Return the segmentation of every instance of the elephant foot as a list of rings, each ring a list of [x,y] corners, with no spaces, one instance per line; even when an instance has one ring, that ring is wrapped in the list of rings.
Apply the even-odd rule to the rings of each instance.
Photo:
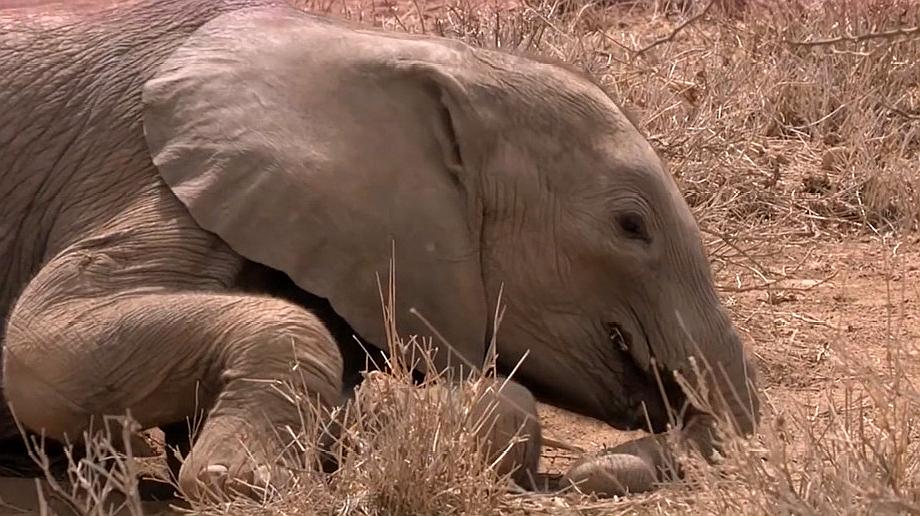
[[[619,496],[652,490],[660,483],[679,479],[684,474],[666,435],[658,434],[627,442],[594,455],[583,458],[574,464],[562,479],[562,486],[575,486],[584,493],[592,493],[602,496]],[[715,421],[710,415],[696,414],[675,436],[678,441],[700,453],[708,461],[713,462],[718,455]]]
[[[230,415],[209,418],[201,432],[190,453],[180,468],[178,485],[183,495],[190,500],[223,500],[235,496],[246,496],[252,498],[261,498],[273,488],[282,487],[290,477],[282,462],[283,448],[279,443],[273,444],[275,430],[267,425],[259,427],[242,417]]]
[[[648,462],[637,456],[625,453],[608,452],[601,455],[580,460],[563,477],[562,486],[576,486],[579,491],[604,497],[621,496],[631,493],[638,493],[652,490],[658,480],[656,473],[653,468]]]

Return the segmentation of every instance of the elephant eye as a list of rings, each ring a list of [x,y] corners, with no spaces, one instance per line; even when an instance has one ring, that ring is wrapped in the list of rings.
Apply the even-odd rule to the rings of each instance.
[[[617,223],[624,234],[629,238],[649,242],[650,239],[645,222],[640,214],[633,212],[627,212],[617,216]]]

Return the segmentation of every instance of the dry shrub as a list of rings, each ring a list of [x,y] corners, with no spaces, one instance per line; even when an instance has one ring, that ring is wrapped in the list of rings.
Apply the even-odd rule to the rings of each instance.
[[[45,451],[45,441],[37,436],[28,436],[26,440],[28,454],[45,475],[30,484],[15,484],[2,486],[8,496],[11,491],[14,495],[1,506],[14,514],[33,510],[42,515],[107,516],[113,515],[128,516],[142,516],[146,513],[139,495],[139,482],[141,471],[134,456],[136,425],[129,416],[121,417],[108,417],[100,424],[93,426],[83,433],[81,444],[68,444],[63,447],[64,458],[59,461],[64,465],[52,463]],[[0,479],[1,484],[11,479]]]
[[[496,381],[493,364],[486,364],[467,377],[457,395],[449,400],[426,387],[455,381],[441,374],[428,375],[420,386],[414,383],[411,370],[421,365],[435,371],[431,358],[431,341],[400,337],[393,322],[393,283],[391,279],[386,315],[390,356],[385,365],[387,372],[370,372],[346,404],[324,415],[316,415],[312,406],[300,407],[303,423],[301,431],[292,436],[291,448],[297,456],[288,462],[303,464],[288,485],[257,500],[239,498],[222,500],[218,503],[195,503],[192,508],[199,514],[246,514],[433,515],[506,513],[522,503],[507,494],[516,489],[508,474],[499,476],[489,462],[487,444],[476,437],[475,432],[489,413],[481,414],[481,420],[473,418],[474,409],[487,393],[485,387]],[[322,444],[338,466],[327,476],[318,472],[316,460],[318,442]],[[508,446],[517,441],[514,436]]]
[[[462,392],[460,404],[446,403],[442,397],[432,395],[433,391],[412,385],[410,376],[401,372],[395,375],[381,373],[366,380],[359,389],[354,402],[346,407],[344,437],[339,455],[342,467],[332,477],[339,495],[354,501],[359,513],[420,515],[427,514],[484,514],[492,512],[501,505],[502,495],[508,491],[507,479],[500,478],[488,465],[482,449],[470,430],[475,423],[469,420],[469,412],[478,398],[476,382]]]

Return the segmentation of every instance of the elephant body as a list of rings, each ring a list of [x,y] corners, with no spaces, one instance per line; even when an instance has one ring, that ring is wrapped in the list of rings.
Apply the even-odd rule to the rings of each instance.
[[[39,18],[27,10],[0,11],[4,32],[0,54],[0,94],[3,122],[0,137],[3,206],[0,221],[0,261],[5,271],[0,289],[0,325],[5,325],[15,302],[40,270],[42,276],[29,292],[73,288],[85,274],[126,290],[141,288],[151,291],[232,291],[245,261],[213,235],[201,229],[158,177],[145,144],[141,122],[140,87],[172,51],[200,25],[223,12],[252,4],[246,1],[188,3],[168,1],[135,13],[129,7],[119,16],[88,22],[94,10],[64,12],[62,19]],[[0,417],[0,437],[18,436],[18,431],[8,415]],[[41,270],[55,257],[64,258],[54,270]],[[64,306],[50,310],[68,312]]]
[[[5,273],[0,294],[0,320],[10,322],[0,346],[21,338],[33,362],[15,368],[27,377],[15,383],[25,389],[17,416],[27,422],[37,417],[50,437],[79,436],[91,414],[119,414],[130,408],[145,428],[181,420],[214,404],[215,392],[194,392],[191,382],[214,386],[226,382],[223,378],[206,378],[208,365],[180,381],[162,373],[180,362],[197,366],[216,350],[184,320],[196,312],[207,318],[226,317],[225,325],[271,313],[265,331],[321,336],[323,350],[305,346],[306,364],[318,363],[314,390],[328,406],[340,401],[341,357],[322,324],[303,307],[267,295],[268,285],[257,268],[199,225],[160,179],[150,159],[141,124],[141,88],[164,59],[197,27],[224,12],[256,5],[252,1],[180,2],[170,0],[124,8],[93,19],[94,11],[75,12],[60,20],[32,19],[14,11],[0,15],[5,31],[0,49],[2,124],[0,131],[3,206],[0,221],[0,259]],[[131,325],[143,326],[132,346],[109,346],[113,335]],[[18,430],[4,402],[0,414],[0,438],[20,439]],[[119,300],[95,311],[74,299],[94,298],[104,292],[118,292]],[[154,345],[163,349],[140,360],[132,359]],[[58,348],[54,341],[73,339],[69,347]],[[287,356],[292,344],[277,340]],[[87,378],[107,379],[97,385],[87,385]]]
[[[747,359],[716,297],[693,217],[645,140],[598,86],[558,66],[470,48],[447,40],[363,30],[296,11],[271,0],[139,0],[117,7],[0,10],[0,340],[3,352],[2,395],[27,429],[58,439],[75,438],[104,416],[130,413],[143,427],[164,426],[204,413],[208,416],[180,476],[180,488],[192,497],[208,482],[224,487],[261,481],[249,454],[269,462],[279,446],[266,437],[301,417],[266,382],[291,382],[323,408],[338,404],[366,358],[351,336],[356,333],[378,346],[386,345],[377,279],[396,248],[396,319],[400,326],[422,334],[426,327],[408,309],[419,307],[449,344],[434,356],[437,367],[477,366],[492,329],[489,317],[504,291],[509,299],[506,336],[498,348],[502,369],[510,370],[529,352],[517,378],[551,402],[629,429],[649,422],[657,432],[670,421],[655,372],[685,370],[690,352],[679,326],[725,374],[711,379],[744,399],[725,406],[748,432],[756,419],[756,400],[748,381]],[[601,135],[571,151],[563,123]],[[19,435],[5,403],[0,403],[0,439]],[[548,174],[550,168],[584,171],[591,188]],[[610,222],[590,211],[611,205]],[[536,467],[531,449],[525,467]],[[534,133],[514,133],[521,124]]]

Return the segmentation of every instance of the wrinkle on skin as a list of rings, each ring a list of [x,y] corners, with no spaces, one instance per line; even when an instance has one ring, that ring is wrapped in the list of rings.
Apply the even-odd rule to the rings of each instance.
[[[580,311],[564,307],[537,315],[527,311],[526,300],[520,303],[513,293],[508,294],[506,316],[499,334],[499,342],[511,340],[516,342],[529,341],[535,343],[533,349],[551,350],[537,355],[532,352],[519,372],[519,379],[527,380],[539,395],[549,395],[549,401],[583,413],[590,407],[609,422],[619,421],[614,426],[645,425],[634,412],[641,401],[653,400],[658,388],[650,383],[637,382],[633,372],[629,373],[620,353],[606,338],[606,333],[600,325],[588,323]],[[552,367],[559,375],[558,383],[546,384],[545,379],[528,372],[527,364],[543,360],[546,356],[551,357],[550,362],[538,367]],[[553,397],[564,389],[576,389],[579,394],[579,406],[566,405],[565,399]],[[498,358],[516,363],[517,358],[506,354]],[[604,335],[604,342],[593,345],[597,335]]]
[[[55,273],[55,280],[31,285],[28,294],[30,315],[17,317],[20,327],[17,331],[32,335],[29,354],[50,357],[73,354],[92,371],[95,378],[106,378],[108,384],[133,385],[132,378],[158,376],[147,385],[117,392],[106,389],[96,393],[88,392],[71,360],[43,361],[41,369],[30,368],[35,380],[54,378],[55,382],[44,380],[44,384],[57,393],[58,399],[65,400],[85,414],[97,414],[106,403],[119,404],[113,397],[118,393],[142,401],[157,392],[163,393],[166,371],[178,369],[200,369],[204,360],[211,359],[207,348],[182,347],[162,356],[169,364],[158,368],[150,360],[141,362],[131,353],[132,347],[126,347],[123,353],[113,353],[113,347],[74,342],[69,347],[59,349],[56,343],[60,338],[51,336],[57,328],[77,341],[84,332],[78,328],[106,328],[100,322],[108,314],[118,313],[121,317],[118,323],[107,328],[107,339],[116,339],[116,335],[143,327],[147,318],[161,310],[169,311],[181,301],[181,294],[175,290],[187,286],[166,270],[175,268],[177,263],[163,257],[181,250],[183,246],[161,246],[155,238],[151,244],[160,252],[134,252],[132,260],[127,258],[132,246],[123,246],[135,232],[128,232],[120,237],[96,239],[85,242],[86,251],[72,251],[70,261],[62,261]],[[156,345],[166,337],[153,332],[145,337],[151,346]],[[53,320],[29,324],[32,319],[43,318],[43,314],[55,314]],[[208,277],[190,275],[190,284],[206,282]],[[7,347],[3,353],[15,359],[16,349]],[[196,310],[182,313],[183,318],[196,318]],[[94,300],[92,312],[87,310],[88,299]],[[143,304],[131,302],[140,297],[148,300]],[[51,346],[47,353],[34,347]],[[145,278],[144,286],[138,287],[139,277]],[[142,264],[137,262],[137,256],[146,257]],[[224,269],[227,274],[234,275],[234,269]],[[125,408],[144,401],[123,404]],[[29,367],[24,361],[18,359],[18,364]],[[214,264],[221,271],[220,260]],[[70,387],[71,380],[77,384]]]
[[[652,338],[640,316],[631,306],[627,305],[629,311],[634,322],[634,327],[638,327],[638,331],[639,335],[632,335],[631,343],[629,352],[638,365],[647,373],[652,373],[652,360],[656,357],[651,346]]]

